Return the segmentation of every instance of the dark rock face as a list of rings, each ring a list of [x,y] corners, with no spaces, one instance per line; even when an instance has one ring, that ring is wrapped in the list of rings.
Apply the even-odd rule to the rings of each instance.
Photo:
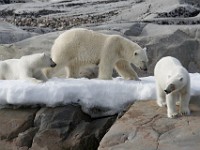
[[[17,110],[9,109],[4,109],[0,110],[1,125],[0,136],[0,149],[3,148],[2,150],[21,149],[26,149],[37,150],[41,149],[54,150],[61,150],[65,149],[80,150],[93,150],[97,148],[101,139],[116,119],[116,116],[106,117],[105,118],[93,119],[87,115],[82,112],[80,106],[75,106],[69,105],[65,107],[48,108],[34,109],[30,108],[24,109],[15,109]]]

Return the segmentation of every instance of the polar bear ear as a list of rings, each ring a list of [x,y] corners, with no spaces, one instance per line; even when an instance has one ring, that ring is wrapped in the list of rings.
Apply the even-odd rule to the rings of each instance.
[[[143,50],[146,51],[147,49],[148,48],[144,47]]]

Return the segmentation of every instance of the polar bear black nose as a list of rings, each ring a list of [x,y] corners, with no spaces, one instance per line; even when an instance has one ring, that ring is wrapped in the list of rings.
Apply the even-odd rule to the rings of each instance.
[[[163,91],[167,94],[172,93],[168,90],[165,90]]]
[[[52,68],[56,66],[56,63],[53,63],[50,65]]]
[[[168,94],[172,92],[176,89],[174,84],[170,84],[164,91],[167,95]]]
[[[140,67],[140,70],[147,71],[147,68],[145,67],[146,68]]]

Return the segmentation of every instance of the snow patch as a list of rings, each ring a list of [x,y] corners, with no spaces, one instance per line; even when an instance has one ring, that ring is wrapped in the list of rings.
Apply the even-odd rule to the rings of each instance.
[[[19,105],[45,105],[49,107],[54,107],[60,105],[72,104],[76,104],[81,105],[84,111],[93,117],[96,117],[108,115],[112,115],[121,111],[129,104],[134,102],[136,100],[150,100],[156,99],[155,84],[155,80],[153,76],[140,78],[142,81],[133,81],[125,80],[121,78],[115,78],[112,80],[104,80],[94,79],[90,80],[85,78],[77,79],[69,79],[55,78],[51,79],[45,83],[40,84],[36,84],[22,80],[0,80],[0,105],[4,106],[8,104]],[[200,73],[190,74],[191,80],[191,96],[199,95],[200,91]],[[103,109],[101,113],[97,112],[96,114],[91,111],[94,109]]]

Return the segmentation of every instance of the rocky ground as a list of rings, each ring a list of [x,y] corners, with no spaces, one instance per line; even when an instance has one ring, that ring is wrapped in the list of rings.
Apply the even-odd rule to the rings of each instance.
[[[110,34],[119,34],[128,38],[138,43],[143,47],[147,47],[147,51],[149,58],[149,63],[148,72],[142,72],[136,69],[140,77],[143,76],[153,75],[153,70],[156,63],[161,57],[169,55],[173,56],[179,59],[190,72],[200,72],[200,1],[198,0],[170,0],[166,1],[160,0],[78,0],[74,1],[65,1],[28,4],[30,3],[20,4],[0,5],[0,59],[17,58],[29,54],[43,51],[49,53],[52,44],[56,37],[66,29],[73,27],[84,27]],[[170,119],[166,118],[166,108],[160,108],[155,104],[155,100],[149,101],[136,102],[122,117],[115,122],[116,116],[110,116],[103,118],[93,119],[83,113],[78,106],[68,106],[52,108],[32,108],[4,109],[0,110],[0,120],[2,120],[0,127],[0,150],[13,149],[37,149],[53,150],[57,149],[92,150],[97,149],[100,141],[101,141],[99,149],[131,149],[144,150],[187,149],[198,150],[200,140],[199,129],[199,96],[192,99],[191,107],[192,111],[192,115],[188,117],[180,117],[176,119]],[[63,72],[54,75],[62,76]]]
[[[158,107],[155,101],[139,101],[132,105],[128,111],[119,119],[115,123],[106,134],[101,141],[100,145],[98,150],[123,150],[121,149],[128,150],[167,150],[171,149],[178,150],[198,150],[200,145],[200,140],[199,138],[200,134],[199,129],[200,125],[199,121],[200,111],[200,104],[199,97],[193,97],[191,101],[190,108],[192,112],[190,116],[180,116],[175,119],[171,119],[167,118],[166,113],[166,108],[162,108]]]

